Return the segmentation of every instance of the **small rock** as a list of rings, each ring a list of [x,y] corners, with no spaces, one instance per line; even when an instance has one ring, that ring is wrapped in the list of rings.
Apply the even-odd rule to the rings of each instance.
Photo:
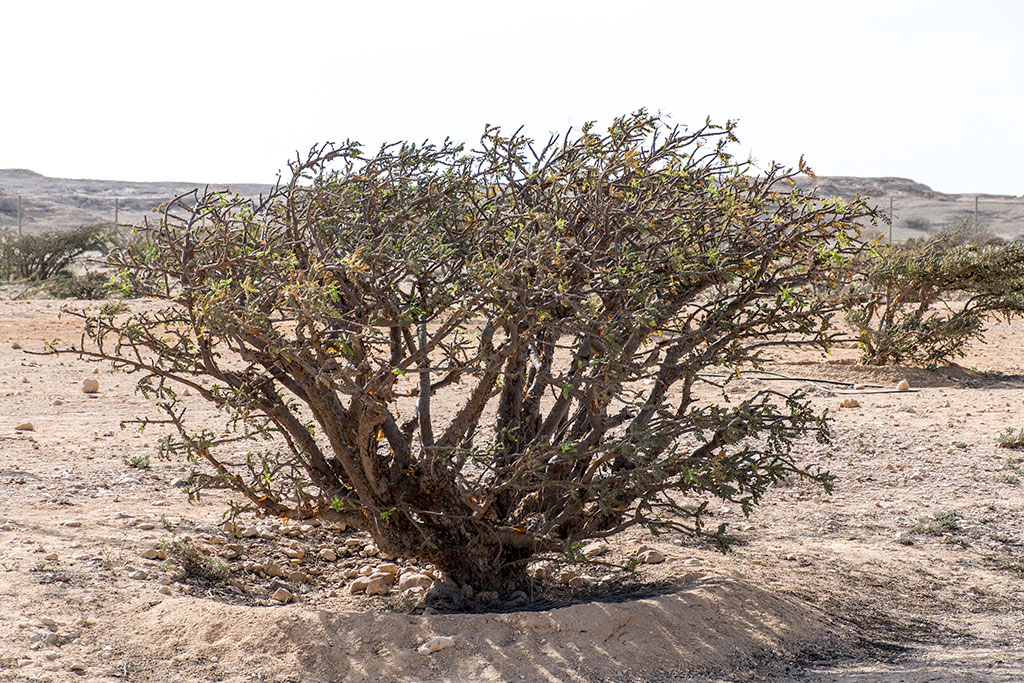
[[[584,546],[581,552],[586,559],[591,560],[606,553],[608,549],[607,544],[597,541]]]
[[[19,350],[23,348],[21,344],[17,342],[13,342],[10,347],[15,350]]]
[[[291,559],[299,560],[303,560],[305,557],[305,552],[298,549],[286,548],[282,550],[285,555]]]
[[[369,577],[359,577],[352,581],[349,587],[349,593],[354,594],[365,593],[370,581]]]
[[[636,557],[641,563],[655,564],[664,562],[666,558],[663,553],[655,549],[651,548],[643,551]]]
[[[150,522],[143,522],[138,525],[138,529],[146,531],[155,529],[156,525]]]
[[[287,603],[294,599],[294,597],[292,593],[283,587],[276,590],[271,597],[271,599],[281,603]]]
[[[860,402],[854,398],[845,398],[840,404],[840,408],[857,408],[861,406]]]
[[[96,379],[90,378],[86,378],[82,381],[81,388],[81,392],[88,394],[93,394],[99,392],[99,383]]]
[[[69,665],[68,669],[73,672],[79,673],[85,671],[86,667],[83,663],[79,662],[74,662]]]
[[[433,583],[433,579],[423,574],[411,572],[402,575],[398,582],[399,591],[403,591],[414,588],[429,589]]]
[[[700,559],[691,557],[692,558],[687,558],[682,562],[682,566],[686,566],[688,567],[695,566],[699,566],[703,563]]]
[[[128,576],[132,579],[135,580],[144,580],[148,578],[147,572],[139,570],[131,572]]]
[[[293,571],[287,577],[290,582],[301,584],[302,583],[306,583],[309,581],[309,577],[303,572],[299,571]]]
[[[149,548],[141,552],[140,556],[146,559],[158,559],[159,553],[157,549],[153,548]]]
[[[15,427],[15,431],[35,431],[34,425],[30,422],[24,422]]]
[[[283,570],[278,564],[271,562],[262,565],[262,570],[267,576],[274,577],[281,577],[285,574]]]
[[[43,557],[43,560],[46,561],[54,562],[58,560],[59,559],[57,553],[49,553]]]
[[[366,595],[384,595],[388,593],[395,580],[395,575],[381,572],[377,572],[370,576],[365,590]]]
[[[99,368],[93,368],[92,373],[93,375],[99,374]]]
[[[334,562],[337,560],[337,556],[336,552],[332,549],[328,548],[320,549],[319,555],[320,559],[327,562]]]
[[[903,379],[895,387],[897,391],[906,391],[910,389],[910,385],[908,380]]]
[[[437,636],[432,638],[431,638],[417,648],[418,652],[426,654],[432,654],[441,650],[454,646],[455,642],[453,638],[445,636]]]
[[[57,622],[53,619],[48,617],[44,617],[40,619],[41,624],[48,629],[52,630],[56,630],[58,626]]]
[[[377,567],[377,571],[380,572],[392,574],[397,575],[400,569],[398,565],[393,563],[385,563]]]
[[[853,386],[853,390],[857,391],[861,391],[866,389],[867,388],[865,384],[856,384]]]
[[[158,591],[162,594],[168,595],[172,594],[172,590],[169,586],[165,585],[161,585],[158,589]]]

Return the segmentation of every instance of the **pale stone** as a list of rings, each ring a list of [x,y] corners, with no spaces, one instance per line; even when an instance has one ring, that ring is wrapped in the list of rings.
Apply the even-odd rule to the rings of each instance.
[[[88,394],[93,394],[99,392],[99,383],[96,379],[90,378],[86,378],[82,381],[81,388],[81,392]]]
[[[661,563],[665,561],[666,557],[662,552],[652,548],[645,550],[638,555],[638,558],[641,562],[651,564]]]
[[[30,422],[24,422],[15,427],[15,431],[35,431],[34,425]]]
[[[845,398],[840,404],[840,408],[857,408],[861,406],[860,402],[854,398]]]
[[[358,577],[349,585],[349,593],[353,594],[364,593],[370,581],[369,577]]]
[[[328,548],[320,549],[319,555],[320,559],[327,562],[335,562],[337,559],[337,555],[333,549]]]
[[[399,580],[398,585],[400,592],[414,588],[429,589],[432,585],[433,579],[425,574],[409,572],[402,575]]]
[[[292,571],[288,576],[288,580],[294,583],[304,583],[308,582],[309,578],[304,572],[298,571]]]
[[[399,566],[393,563],[385,563],[377,567],[377,571],[385,573],[393,574],[397,575],[399,571]]]
[[[608,549],[607,544],[599,541],[588,544],[583,547],[581,552],[586,559],[591,560],[606,553]]]
[[[281,567],[275,563],[271,562],[263,565],[262,570],[267,576],[274,577],[279,577],[283,576],[283,571]]]
[[[447,648],[455,646],[455,642],[453,638],[445,636],[436,636],[426,641],[416,649],[419,653],[431,654]]]
[[[271,599],[281,603],[287,603],[291,601],[294,597],[292,593],[285,588],[281,587],[276,590],[271,597]]]
[[[366,595],[384,595],[388,593],[395,580],[395,575],[381,572],[377,572],[368,577],[368,582],[365,591]]]
[[[908,380],[902,379],[896,386],[896,391],[906,391],[910,389],[910,385]]]

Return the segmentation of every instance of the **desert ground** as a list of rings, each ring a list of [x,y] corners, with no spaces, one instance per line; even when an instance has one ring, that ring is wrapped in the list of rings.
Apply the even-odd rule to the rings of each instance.
[[[843,681],[1024,681],[1024,451],[996,447],[1000,432],[1024,427],[1024,321],[993,322],[986,338],[955,366],[932,369],[859,367],[856,348],[838,348],[828,357],[802,352],[784,353],[773,372],[846,384],[797,382],[834,415],[834,444],[800,443],[802,460],[823,465],[838,477],[833,495],[795,479],[774,488],[748,519],[732,504],[713,503],[711,523],[728,522],[736,542],[728,554],[686,537],[630,532],[590,563],[568,567],[580,583],[471,612],[441,613],[416,607],[417,588],[370,596],[350,593],[356,578],[371,572],[438,578],[430,567],[380,557],[367,537],[337,528],[250,518],[224,525],[227,495],[208,495],[191,505],[179,486],[188,464],[156,458],[157,433],[120,427],[123,421],[156,413],[134,390],[134,377],[70,356],[34,355],[49,340],[79,341],[82,327],[53,301],[0,301],[0,681],[302,682],[367,681]],[[203,556],[219,557],[228,576],[217,581],[183,570],[174,545],[188,538]],[[645,548],[657,549],[665,561],[640,564],[635,575],[614,569]],[[739,397],[777,379],[748,375],[728,387],[728,396]],[[216,416],[197,400],[189,409],[204,420]],[[98,392],[82,393],[85,379],[97,380]],[[440,635],[445,649],[420,651]],[[904,379],[911,390],[893,390]],[[852,397],[859,406],[839,407]]]

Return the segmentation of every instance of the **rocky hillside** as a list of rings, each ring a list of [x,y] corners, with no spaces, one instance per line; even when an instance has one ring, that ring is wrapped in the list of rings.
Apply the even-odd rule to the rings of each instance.
[[[170,182],[141,182],[50,178],[25,169],[0,169],[0,226],[17,228],[18,223],[18,197],[21,197],[23,231],[29,233],[65,229],[89,223],[114,222],[115,202],[119,205],[118,219],[121,224],[133,224],[141,222],[154,208],[178,195],[206,187],[206,183]],[[211,189],[224,189],[254,197],[271,190],[271,186],[250,184],[218,185],[210,184]]]
[[[17,227],[18,196],[22,197],[23,230],[30,233],[74,227],[85,223],[110,222],[114,219],[115,200],[119,201],[119,221],[124,224],[138,223],[156,207],[177,195],[204,187],[205,183],[78,180],[51,178],[23,169],[0,169],[0,226]],[[798,184],[805,189],[812,189],[822,196],[838,195],[850,199],[858,194],[887,213],[891,197],[895,217],[893,234],[896,241],[925,234],[973,217],[976,195],[943,194],[913,180],[898,178],[832,177],[800,178]],[[978,194],[978,221],[981,228],[1008,239],[1024,236],[1024,197]],[[238,184],[210,186],[254,197],[271,190],[269,185]],[[880,223],[878,230],[887,234],[888,226]]]
[[[1009,240],[1024,236],[1024,197],[986,194],[947,194],[935,191],[926,185],[909,179],[892,177],[872,178],[840,176],[825,176],[814,178],[804,177],[798,178],[798,185],[804,190],[813,190],[820,196],[840,196],[849,200],[859,195],[887,215],[892,199],[893,223],[893,236],[896,241],[919,236],[969,220],[973,226],[976,197],[978,226],[982,229]],[[888,224],[880,223],[876,229],[884,234],[888,234]]]

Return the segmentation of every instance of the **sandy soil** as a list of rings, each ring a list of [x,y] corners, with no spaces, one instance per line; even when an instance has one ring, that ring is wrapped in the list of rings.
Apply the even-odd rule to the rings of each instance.
[[[1024,424],[1024,322],[997,324],[960,367],[926,370],[857,367],[853,348],[826,358],[791,353],[777,369],[786,374],[891,387],[906,377],[914,391],[894,393],[857,392],[858,408],[839,408],[846,396],[815,390],[814,401],[835,411],[835,444],[802,444],[806,460],[826,465],[839,478],[834,496],[797,481],[776,488],[748,520],[730,505],[714,505],[714,521],[729,521],[738,542],[728,555],[678,537],[630,535],[604,559],[625,560],[644,543],[665,553],[666,562],[640,566],[641,594],[611,600],[606,589],[583,588],[555,603],[533,602],[531,610],[465,614],[412,614],[404,597],[349,595],[352,573],[385,564],[363,538],[335,529],[247,519],[243,538],[222,529],[226,497],[212,495],[191,506],[175,483],[188,471],[182,463],[155,459],[155,433],[120,429],[121,421],[153,412],[133,391],[134,378],[68,357],[26,355],[50,339],[79,340],[78,322],[57,316],[61,304],[45,300],[0,304],[0,681],[348,681],[357,680],[616,681],[1024,681],[1024,463],[1024,452],[995,447],[998,433]],[[188,538],[225,562],[234,585],[179,577],[175,563],[160,559],[173,542]],[[427,655],[416,649],[433,636],[450,636],[455,646]],[[746,378],[729,390],[737,395],[756,390],[764,379]],[[100,392],[87,396],[78,388],[85,377],[99,380]],[[287,605],[269,599],[282,586],[297,598]],[[577,568],[582,576],[611,576],[597,564]],[[130,467],[125,459],[153,455],[149,468]],[[323,560],[327,548],[339,557]]]

